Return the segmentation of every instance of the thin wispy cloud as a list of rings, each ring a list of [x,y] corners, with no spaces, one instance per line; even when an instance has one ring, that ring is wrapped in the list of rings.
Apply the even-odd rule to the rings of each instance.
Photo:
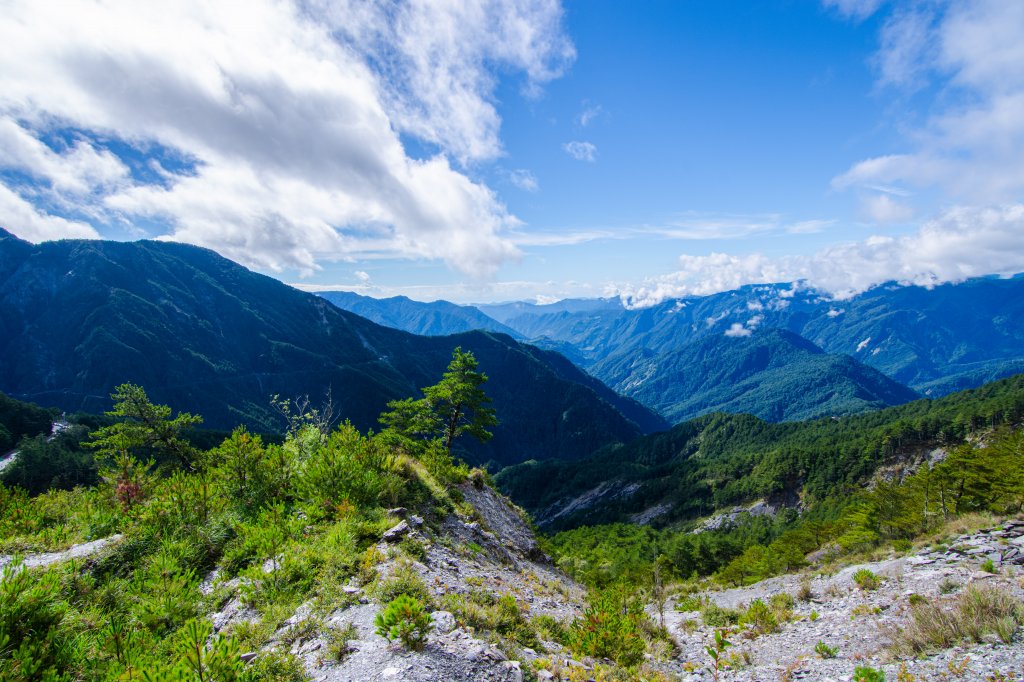
[[[597,149],[593,143],[586,141],[570,141],[562,145],[565,152],[574,159],[592,163],[596,161]]]
[[[591,105],[584,103],[584,108],[577,118],[577,123],[582,127],[587,127],[592,122],[603,114],[605,109],[600,105]]]
[[[528,192],[537,192],[540,188],[538,180],[534,174],[528,170],[524,169],[516,169],[508,172],[508,178],[511,183],[518,188]]]

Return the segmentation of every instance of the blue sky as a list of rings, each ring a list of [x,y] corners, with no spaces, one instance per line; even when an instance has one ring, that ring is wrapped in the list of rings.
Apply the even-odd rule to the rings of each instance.
[[[842,297],[889,279],[925,284],[1024,268],[1024,3],[858,0],[642,2],[522,0],[279,3],[257,0],[240,7],[185,1],[168,6],[82,0],[66,3],[13,2],[0,20],[0,36],[9,47],[0,58],[0,225],[31,241],[68,237],[125,239],[162,238],[198,244],[297,286],[467,302],[614,295],[639,306],[671,296],[711,293],[754,282],[802,280]]]

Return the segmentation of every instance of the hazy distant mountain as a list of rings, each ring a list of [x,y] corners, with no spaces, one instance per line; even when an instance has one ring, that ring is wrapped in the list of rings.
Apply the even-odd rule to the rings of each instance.
[[[446,335],[476,330],[492,331],[507,334],[516,338],[522,338],[521,334],[485,314],[475,307],[458,305],[445,301],[437,301],[426,303],[412,300],[404,296],[378,299],[344,291],[324,291],[317,294],[340,308],[357,314],[379,324],[419,335]]]
[[[208,250],[181,244],[146,241],[131,243],[71,240],[31,245],[0,229],[0,389],[13,396],[68,410],[102,411],[108,407],[111,388],[124,381],[143,385],[155,401],[204,415],[208,426],[226,428],[243,423],[264,431],[281,426],[267,403],[272,393],[287,397],[308,394],[316,401],[330,386],[338,412],[361,428],[371,428],[388,400],[418,394],[418,388],[437,382],[457,344],[474,352],[490,380],[486,387],[502,422],[490,444],[472,449],[474,459],[504,463],[544,457],[579,457],[608,442],[624,441],[666,426],[664,421],[639,404],[619,396],[555,354],[518,343],[508,336],[477,331],[446,337],[421,337],[378,325],[268,277],[254,273]]]

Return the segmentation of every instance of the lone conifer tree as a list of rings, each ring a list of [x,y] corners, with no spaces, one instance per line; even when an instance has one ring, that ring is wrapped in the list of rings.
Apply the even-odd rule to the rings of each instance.
[[[439,384],[422,389],[430,409],[441,422],[441,440],[446,451],[450,454],[455,439],[466,432],[481,442],[487,442],[493,435],[487,428],[498,424],[495,410],[489,407],[491,400],[483,391],[482,386],[487,380],[487,375],[477,371],[478,364],[473,354],[456,346],[453,352],[453,357]]]
[[[391,431],[413,442],[436,439],[450,456],[454,442],[462,434],[469,434],[481,442],[487,442],[493,434],[487,429],[498,424],[495,411],[490,406],[491,400],[485,393],[482,387],[487,380],[486,374],[477,371],[478,364],[472,352],[456,347],[453,352],[453,357],[439,383],[422,389],[425,398],[417,400],[409,399],[392,401],[387,405],[391,410],[381,415],[380,421]]]

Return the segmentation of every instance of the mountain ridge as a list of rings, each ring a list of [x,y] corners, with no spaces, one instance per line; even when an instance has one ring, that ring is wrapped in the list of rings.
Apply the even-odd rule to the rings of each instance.
[[[103,411],[114,386],[128,381],[144,386],[157,401],[204,414],[210,426],[229,428],[241,423],[262,431],[277,430],[280,422],[268,403],[269,396],[310,395],[315,403],[330,387],[337,410],[361,428],[372,428],[388,400],[413,396],[440,377],[455,345],[473,351],[492,380],[486,388],[506,418],[489,444],[473,448],[471,460],[505,463],[546,454],[561,457],[580,457],[608,442],[627,440],[665,425],[660,418],[563,362],[552,365],[549,356],[500,334],[472,332],[446,337],[420,337],[381,326],[338,308],[323,299],[248,270],[206,249],[163,241],[119,242],[68,240],[33,245],[0,234],[0,389],[11,395],[68,410]],[[644,423],[623,416],[616,404]]]

